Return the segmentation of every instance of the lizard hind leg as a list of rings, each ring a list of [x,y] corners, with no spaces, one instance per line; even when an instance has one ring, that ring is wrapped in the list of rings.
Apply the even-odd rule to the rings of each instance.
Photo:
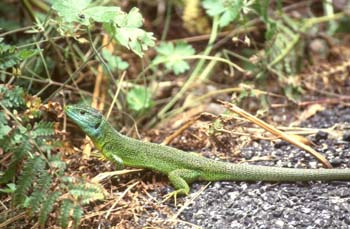
[[[190,190],[189,183],[191,183],[196,180],[199,176],[199,173],[193,170],[187,169],[178,169],[171,171],[168,175],[169,180],[175,189],[176,190],[172,192],[167,194],[165,199],[164,201],[168,200],[169,198],[174,197],[175,204],[176,206],[176,199],[177,195],[188,195]]]

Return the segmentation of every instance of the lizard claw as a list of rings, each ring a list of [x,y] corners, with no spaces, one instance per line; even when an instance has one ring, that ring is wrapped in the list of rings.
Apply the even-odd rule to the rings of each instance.
[[[176,208],[177,204],[177,197],[178,193],[181,193],[181,190],[176,190],[174,191],[169,193],[164,196],[166,198],[161,202],[163,203],[170,199],[170,198],[174,197],[174,204]]]

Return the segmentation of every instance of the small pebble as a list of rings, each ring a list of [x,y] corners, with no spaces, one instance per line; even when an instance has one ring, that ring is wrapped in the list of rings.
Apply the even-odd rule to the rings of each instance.
[[[350,204],[349,200],[350,194],[350,181],[342,181],[322,182],[318,181],[310,182],[244,182],[222,182],[215,182],[198,196],[189,207],[183,210],[179,218],[204,228],[306,228],[310,229],[319,228],[348,228],[350,224]],[[252,155],[262,157],[272,157],[274,160],[263,160],[250,163],[254,164],[296,168],[321,168],[320,163],[302,150],[283,141],[272,146],[270,142],[264,141],[259,141],[246,148],[244,157],[248,158]],[[322,145],[318,151],[325,155],[332,165],[337,168],[350,167],[350,147],[346,147],[350,141],[350,132],[344,133],[341,139],[331,139],[326,132],[319,131],[315,136],[315,141],[321,141]],[[350,108],[342,107],[336,107],[318,113],[300,125],[312,128],[326,128],[343,123],[344,115],[350,114]],[[191,184],[191,193],[195,193],[206,184],[202,182],[196,182],[198,186]],[[187,225],[179,223],[175,228],[191,228]],[[175,213],[179,209],[174,209]]]
[[[338,158],[333,158],[335,159],[330,160],[331,165],[335,167],[339,167],[341,165],[342,161],[342,160]]]
[[[347,141],[350,142],[350,132],[345,132],[343,135],[342,139],[343,141]]]
[[[323,131],[318,131],[316,134],[315,139],[318,143],[320,140],[326,140],[328,137],[328,133]]]

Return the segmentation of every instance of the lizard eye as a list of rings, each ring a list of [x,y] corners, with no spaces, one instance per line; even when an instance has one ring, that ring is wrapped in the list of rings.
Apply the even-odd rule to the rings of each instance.
[[[86,113],[86,111],[82,110],[79,111],[80,115],[85,115]]]

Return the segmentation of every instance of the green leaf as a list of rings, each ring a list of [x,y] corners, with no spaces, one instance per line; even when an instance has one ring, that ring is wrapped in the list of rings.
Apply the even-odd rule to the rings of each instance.
[[[80,207],[82,206],[76,205],[74,208],[72,216],[72,217],[74,221],[75,227],[76,229],[79,224],[81,219],[81,218],[83,214],[83,209]]]
[[[1,112],[0,115],[0,124],[7,124],[7,121],[6,116],[4,112]]]
[[[50,122],[40,121],[41,122],[36,122],[32,131],[31,134],[33,138],[36,138],[40,136],[50,136],[54,135],[54,123]]]
[[[56,200],[61,194],[62,193],[58,192],[55,191],[48,196],[43,204],[39,217],[39,223],[42,228],[43,228],[47,219],[52,210],[53,210],[54,204]]]
[[[59,221],[60,226],[63,228],[67,228],[68,226],[68,224],[70,212],[73,207],[73,203],[72,201],[68,199],[64,199],[60,208]]]
[[[62,17],[65,22],[69,23],[76,22],[88,26],[93,22],[97,22],[104,23],[104,26],[108,33],[112,34],[115,40],[125,47],[131,50],[139,56],[142,57],[144,51],[155,45],[153,33],[147,32],[140,28],[143,24],[143,19],[138,8],[132,8],[129,13],[124,13],[119,7],[103,6],[95,6],[89,7],[91,0],[55,0],[55,1],[52,7]]]
[[[60,159],[60,155],[56,154],[58,155],[54,155],[50,158],[49,159],[49,163],[51,168],[54,168],[58,170],[58,174],[63,174],[65,170],[67,165],[66,164],[65,162]],[[63,175],[61,176],[62,180],[63,180]]]
[[[265,34],[265,39],[270,40],[272,40],[276,33],[278,32],[276,23],[272,21],[268,21],[266,24],[266,29],[267,27]]]
[[[107,49],[103,49],[102,52],[103,57],[105,58],[109,67],[112,71],[120,70],[124,70],[128,68],[129,66],[129,64],[128,63],[123,61],[119,56],[115,56]]]
[[[219,23],[220,26],[223,27],[227,26],[228,24],[236,19],[239,14],[239,12],[240,8],[236,7],[233,8],[224,12],[220,18]]]
[[[142,26],[143,24],[143,19],[141,13],[140,13],[138,8],[134,7],[133,7],[128,14],[120,15],[120,16],[116,22],[118,26],[123,27],[131,27],[138,28]]]
[[[145,109],[148,109],[152,107],[154,103],[152,99],[151,98],[151,92],[149,88],[138,86],[136,86],[128,92],[127,97],[127,102],[130,109],[134,111],[139,112]]]
[[[4,189],[0,189],[0,192],[7,193],[14,193],[16,189],[16,185],[13,183],[8,183],[7,186],[8,187]]]
[[[39,209],[40,205],[45,199],[47,195],[47,191],[49,190],[51,182],[51,177],[47,170],[43,169],[44,170],[39,171],[39,176],[37,180],[36,184],[33,188],[33,191],[30,197],[29,206],[30,206],[32,211],[35,212]]]
[[[57,11],[58,15],[62,17],[64,21],[69,22],[80,22],[83,24],[88,25],[89,23],[87,19],[83,13],[83,9],[88,8],[86,7],[90,4],[91,0],[55,0],[52,6],[53,9]]]
[[[202,4],[205,9],[207,14],[212,17],[220,15],[221,13],[225,11],[225,7],[223,3],[223,1],[219,0],[204,0]]]
[[[17,47],[6,44],[0,41],[0,69],[6,69],[14,66],[21,63],[24,60],[30,57],[35,55],[37,53],[35,50],[31,49],[17,49]]]
[[[195,50],[191,46],[186,43],[182,42],[175,44],[175,47],[173,43],[163,43],[157,48],[156,49],[158,53],[157,57],[153,60],[153,63],[157,64],[162,63],[164,63],[166,68],[173,71],[177,75],[183,73],[190,68],[189,64],[185,61],[182,58],[187,57],[195,54]]]
[[[11,130],[12,129],[8,126],[3,124],[0,124],[0,140],[2,140],[5,136],[9,135],[8,134]]]
[[[24,101],[25,94],[23,88],[17,86],[12,89],[8,89],[5,85],[0,85],[0,99],[1,97],[0,103],[7,108],[20,108],[24,106],[25,104],[25,99]],[[1,62],[1,58],[0,60]]]
[[[144,31],[138,27],[142,27],[143,21],[142,16],[137,8],[132,8],[129,14],[119,15],[116,21],[116,24],[112,25],[106,25],[106,30],[113,34],[114,34],[114,38],[122,45],[131,50],[136,54],[141,57],[143,56],[143,52],[147,50],[149,47],[153,47],[155,44],[154,40],[153,33]]]
[[[94,185],[87,183],[85,184],[76,185],[69,190],[69,192],[74,198],[78,200],[83,204],[87,204],[91,202],[96,200],[100,200],[104,199],[104,195],[102,190],[101,189],[98,185]]]
[[[218,16],[219,16],[219,23],[220,27],[224,27],[226,26],[233,21],[238,17],[242,9],[247,8],[251,5],[253,1],[235,0],[229,0],[231,1],[223,0],[204,0],[202,4],[206,11],[208,15],[213,17]]]
[[[62,17],[64,21],[69,23],[76,22],[80,23],[84,25],[90,25],[90,21],[105,23],[114,23],[117,19],[118,15],[124,14],[119,7],[105,6],[95,6],[89,7],[91,0],[56,0],[52,6],[53,9],[57,11],[58,15]]]
[[[106,23],[114,22],[116,19],[118,14],[122,14],[123,13],[119,7],[101,6],[97,6],[95,7],[91,7],[83,11],[84,14],[85,12],[85,15],[97,22]]]
[[[17,187],[13,200],[15,204],[23,204],[26,199],[28,190],[31,188],[34,183],[33,181],[37,172],[43,170],[43,169],[45,165],[43,160],[39,157],[34,157],[36,158],[29,159],[27,163],[25,165],[23,171],[19,177],[17,183]]]

